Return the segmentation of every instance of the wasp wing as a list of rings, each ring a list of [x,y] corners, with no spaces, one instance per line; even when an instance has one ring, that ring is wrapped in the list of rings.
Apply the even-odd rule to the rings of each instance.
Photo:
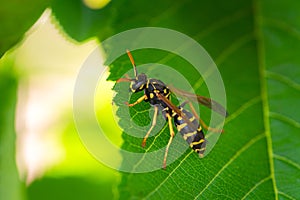
[[[215,101],[209,98],[191,93],[183,90],[178,89],[172,86],[168,86],[168,87],[171,91],[177,95],[181,96],[193,101],[197,101],[201,104],[224,116],[226,117],[228,116],[228,112],[226,110],[222,105]]]
[[[158,98],[162,101],[171,109],[181,117],[182,117],[183,120],[191,127],[195,130],[199,129],[197,128],[199,127],[195,127],[195,126],[185,114],[177,107],[167,98],[165,96],[158,93],[156,94]]]

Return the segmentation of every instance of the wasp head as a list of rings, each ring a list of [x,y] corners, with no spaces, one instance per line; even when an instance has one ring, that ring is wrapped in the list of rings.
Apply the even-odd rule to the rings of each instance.
[[[131,81],[130,90],[133,92],[137,92],[143,90],[146,86],[148,80],[146,75],[144,73],[140,73],[142,74],[137,75],[136,79],[132,79]]]

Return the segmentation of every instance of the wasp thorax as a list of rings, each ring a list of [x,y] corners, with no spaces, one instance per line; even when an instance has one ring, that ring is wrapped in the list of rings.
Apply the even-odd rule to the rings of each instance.
[[[130,88],[132,92],[136,92],[140,91],[144,89],[146,84],[147,84],[147,77],[146,75],[142,73],[143,74],[139,74],[136,79],[132,80],[131,83]]]

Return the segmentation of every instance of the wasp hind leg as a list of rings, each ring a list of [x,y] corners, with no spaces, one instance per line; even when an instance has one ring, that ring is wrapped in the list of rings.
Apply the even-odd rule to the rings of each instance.
[[[153,128],[155,127],[157,119],[158,111],[158,106],[154,106],[154,113],[151,127],[150,128],[145,136],[141,145],[143,147],[145,147],[147,138],[148,138]]]
[[[225,132],[223,131],[225,130],[222,130],[210,127],[207,125],[206,124],[202,119],[200,119],[194,107],[191,102],[188,102],[189,105],[191,109],[191,111],[193,114],[199,121],[202,127],[207,130],[210,131],[218,133],[222,132],[221,133]]]
[[[163,169],[166,169],[166,163],[167,159],[168,151],[173,139],[175,134],[174,133],[172,121],[172,118],[167,112],[166,116],[168,120],[170,134],[170,138],[168,143],[166,149],[163,162]]]

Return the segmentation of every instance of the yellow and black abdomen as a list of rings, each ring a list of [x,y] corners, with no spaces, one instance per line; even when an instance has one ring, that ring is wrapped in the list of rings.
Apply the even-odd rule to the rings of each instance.
[[[194,151],[198,153],[201,158],[204,154],[206,143],[205,137],[201,127],[197,119],[189,112],[181,107],[180,108],[180,109],[190,121],[191,123],[190,125],[186,123],[184,119],[177,114],[178,113],[173,112],[174,122],[177,129],[181,134],[182,136],[187,142]]]

